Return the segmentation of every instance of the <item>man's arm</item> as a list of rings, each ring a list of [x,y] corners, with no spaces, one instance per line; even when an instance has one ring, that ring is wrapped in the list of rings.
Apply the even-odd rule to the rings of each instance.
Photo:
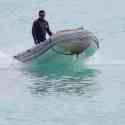
[[[47,23],[47,34],[48,32],[49,36],[52,36],[52,33],[49,27],[48,21]]]
[[[37,23],[35,22],[33,22],[32,29],[32,34],[35,44],[38,44],[37,35],[36,36],[37,28]]]

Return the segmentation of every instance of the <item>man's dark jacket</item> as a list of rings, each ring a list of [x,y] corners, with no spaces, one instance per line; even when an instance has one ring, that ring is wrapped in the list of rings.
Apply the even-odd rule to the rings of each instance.
[[[38,43],[42,42],[46,40],[46,33],[48,33],[51,37],[52,33],[49,28],[49,25],[47,21],[42,19],[38,19],[34,21],[33,24],[32,29],[32,33],[35,44],[40,44]]]

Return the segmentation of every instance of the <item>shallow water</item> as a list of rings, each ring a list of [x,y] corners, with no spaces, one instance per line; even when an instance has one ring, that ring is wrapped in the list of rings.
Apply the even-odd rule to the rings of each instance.
[[[49,125],[121,125],[125,125],[125,79],[124,75],[125,71],[124,37],[125,31],[124,0],[93,0],[95,1],[87,0],[88,1],[82,0],[77,1],[73,0],[64,0],[60,1],[56,0],[29,0],[25,1],[7,0],[0,0],[0,23],[1,27],[0,36],[0,87],[0,125],[42,125],[40,124]],[[100,49],[90,58],[86,60],[80,60],[81,63],[74,59],[74,64],[63,65],[59,68],[53,69],[51,65],[48,66],[48,70],[39,68],[39,70],[31,69],[27,69],[25,65],[12,60],[12,56],[34,45],[31,35],[31,28],[32,22],[37,16],[36,12],[41,8],[47,10],[47,18],[53,31],[83,26],[94,33],[98,38],[100,42]]]

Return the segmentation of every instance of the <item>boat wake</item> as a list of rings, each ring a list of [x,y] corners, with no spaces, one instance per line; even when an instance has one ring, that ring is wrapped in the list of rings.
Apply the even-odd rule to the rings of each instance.
[[[8,54],[6,54],[1,51],[0,52],[0,69],[4,68],[8,68],[13,67],[11,66],[15,64],[15,62],[18,62],[12,58],[13,57]]]
[[[110,59],[100,56],[99,53],[96,53],[95,55],[90,58],[87,59],[86,62],[87,65],[96,66],[110,66],[113,65],[111,66],[116,65],[125,65],[125,60],[123,59],[124,60],[118,59]]]

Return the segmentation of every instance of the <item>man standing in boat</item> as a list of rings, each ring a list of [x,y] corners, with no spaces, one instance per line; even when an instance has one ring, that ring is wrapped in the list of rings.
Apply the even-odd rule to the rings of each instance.
[[[52,33],[49,27],[49,25],[47,21],[45,19],[45,11],[44,10],[40,10],[39,13],[39,18],[34,21],[33,23],[32,30],[32,34],[34,41],[36,45],[40,43],[45,41],[46,39],[46,34],[47,32],[49,36],[52,36]]]

